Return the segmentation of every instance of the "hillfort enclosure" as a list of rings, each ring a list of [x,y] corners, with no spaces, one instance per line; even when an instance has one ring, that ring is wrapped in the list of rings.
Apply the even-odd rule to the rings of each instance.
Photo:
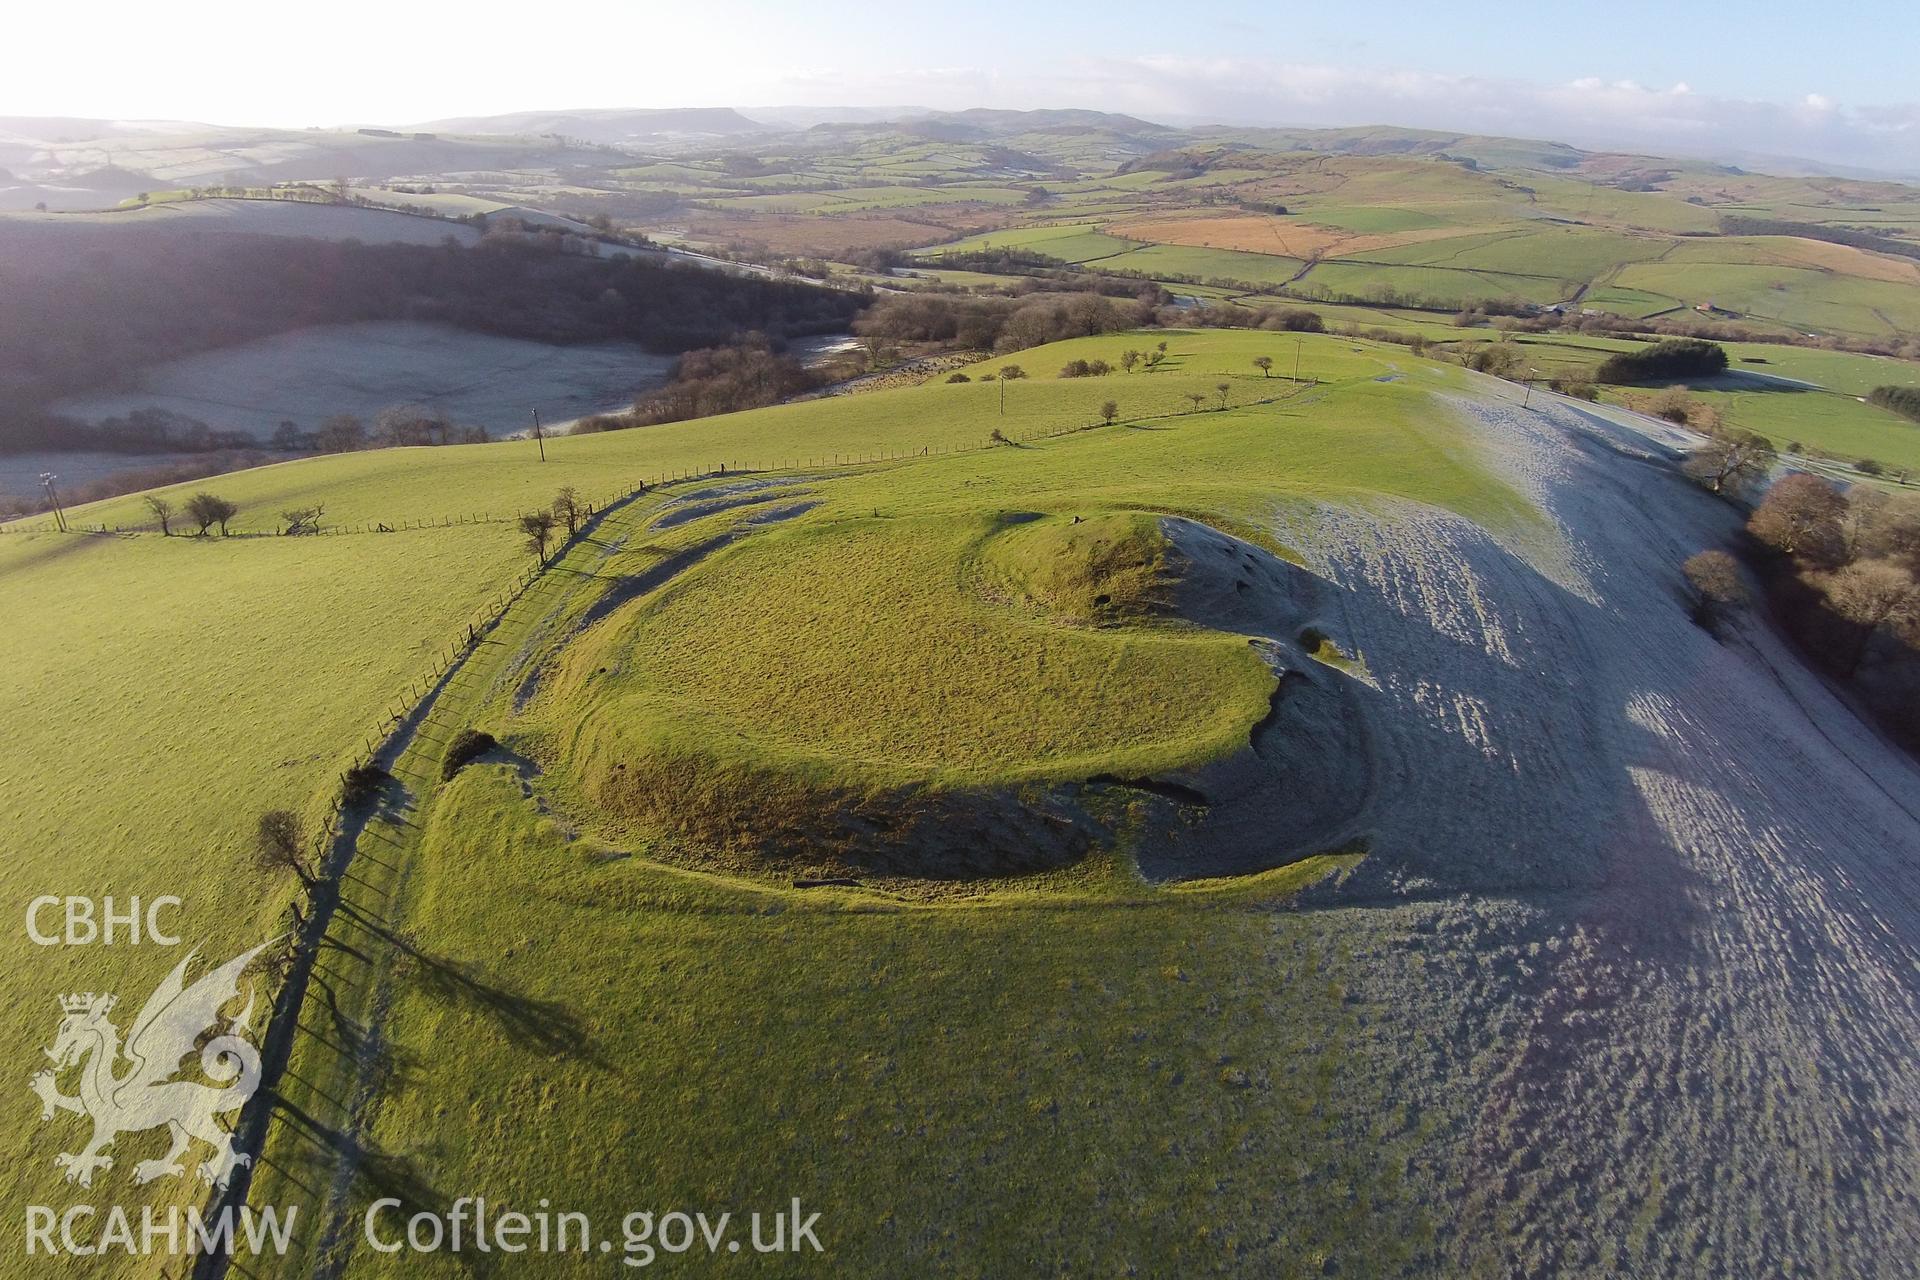
[[[1124,5],[1076,34],[1076,79],[1004,45],[905,12],[883,32],[748,4],[692,40],[687,15],[604,7],[548,17],[627,57],[618,88],[552,83],[547,30],[416,33],[406,12],[362,25],[352,60],[314,30],[268,82],[147,14],[148,75],[22,67],[0,120],[0,783],[0,1040],[18,1065],[0,1276],[263,1277],[571,1276],[644,1267],[830,1275],[1907,1276],[1920,1256],[1920,764],[1920,160],[1884,45],[1911,48],[1912,15],[1793,15],[1791,50],[1671,18],[1701,38],[1657,52],[1556,12],[1527,18],[1565,80],[1429,13],[1382,14],[1378,70],[1219,53],[1328,31],[1222,0],[1173,31]],[[536,109],[526,100],[667,94],[787,106]],[[74,17],[0,18],[18,49],[79,48]],[[1872,103],[1804,95],[1839,69]],[[891,68],[793,80],[790,64]],[[1640,88],[1685,53],[1689,83]]]

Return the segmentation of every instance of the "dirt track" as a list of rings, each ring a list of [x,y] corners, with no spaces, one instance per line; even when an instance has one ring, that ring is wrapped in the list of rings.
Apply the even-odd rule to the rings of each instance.
[[[1683,482],[1623,420],[1537,396],[1529,413],[1495,390],[1461,406],[1511,477],[1552,517],[1553,531],[1504,546],[1461,519],[1425,511],[1320,512],[1313,523],[1323,572],[1345,586],[1338,615],[1368,664],[1377,783],[1371,859],[1327,901],[1321,924],[1354,942],[1359,997],[1387,1013],[1358,1052],[1389,1085],[1389,1103],[1418,1107],[1430,1131],[1409,1171],[1438,1227],[1437,1269],[1499,1275],[1908,1275],[1920,1249],[1920,863],[1920,773],[1836,700],[1760,622],[1746,622],[1721,645],[1690,624],[1679,594],[1681,559],[1726,539],[1736,515]]]

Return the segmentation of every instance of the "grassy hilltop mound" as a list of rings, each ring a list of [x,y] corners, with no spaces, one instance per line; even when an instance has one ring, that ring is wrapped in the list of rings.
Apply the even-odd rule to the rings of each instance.
[[[1203,807],[1207,798],[1175,778],[1249,750],[1253,734],[1275,716],[1274,693],[1312,665],[1290,635],[1250,636],[1264,612],[1286,615],[1289,576],[1303,574],[1263,551],[1189,521],[1134,510],[1080,515],[1028,513],[825,519],[757,535],[690,565],[681,577],[614,612],[568,650],[535,712],[561,746],[553,753],[612,832],[631,837],[657,830],[735,856],[744,867],[950,879],[1054,869],[1085,855],[1099,832],[1128,832],[1125,799],[1161,797]],[[794,512],[772,488],[740,525]],[[693,544],[702,549],[739,536],[740,526]]]

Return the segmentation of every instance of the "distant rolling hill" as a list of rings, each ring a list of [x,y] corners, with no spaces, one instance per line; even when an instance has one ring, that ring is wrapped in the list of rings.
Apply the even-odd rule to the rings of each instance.
[[[549,110],[451,118],[418,125],[415,129],[458,134],[559,136],[607,144],[665,136],[703,135],[724,136],[766,132],[771,128],[729,108],[615,109]]]

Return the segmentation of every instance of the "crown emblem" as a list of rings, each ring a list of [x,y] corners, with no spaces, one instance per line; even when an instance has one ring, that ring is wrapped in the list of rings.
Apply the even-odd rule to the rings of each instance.
[[[100,1013],[110,1012],[116,998],[110,994],[102,995],[91,992],[74,993],[59,997],[62,1010],[67,1013],[85,1013],[97,1007]]]

